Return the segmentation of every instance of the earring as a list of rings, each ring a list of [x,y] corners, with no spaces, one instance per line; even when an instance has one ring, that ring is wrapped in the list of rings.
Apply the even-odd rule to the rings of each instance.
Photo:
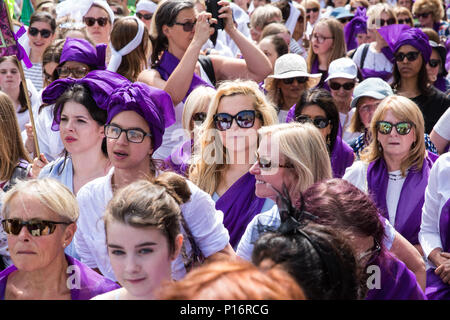
[[[64,242],[63,245],[64,249],[66,246],[66,242]]]
[[[383,150],[382,146],[380,142],[377,142],[378,147],[378,151],[381,152],[383,152]]]

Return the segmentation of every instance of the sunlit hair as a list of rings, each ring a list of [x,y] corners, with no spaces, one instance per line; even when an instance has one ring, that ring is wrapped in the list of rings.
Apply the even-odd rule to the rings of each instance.
[[[6,219],[11,215],[11,201],[17,197],[26,194],[36,199],[49,210],[61,217],[64,222],[76,222],[79,216],[79,209],[78,204],[74,195],[67,187],[58,181],[52,178],[44,178],[40,179],[35,179],[19,181],[6,193],[3,199],[2,216]]]
[[[270,4],[265,4],[267,5],[260,6],[255,9],[252,13],[250,19],[250,23],[251,27],[255,28],[255,27],[259,28],[263,28],[272,21],[276,20],[281,22],[282,18],[282,13],[280,9]]]
[[[188,96],[185,102],[183,110],[182,121],[183,129],[184,129],[190,132],[194,129],[192,121],[192,118],[194,114],[203,110],[207,112],[209,104],[216,91],[216,90],[210,87],[203,86],[199,86],[192,91]]]
[[[37,11],[32,14],[30,18],[30,22],[29,26],[31,27],[35,22],[44,22],[48,24],[49,24],[51,33],[54,34],[56,29],[56,22],[52,15],[48,12],[42,11]]]
[[[301,192],[314,183],[326,179],[332,178],[332,173],[330,160],[325,142],[319,130],[313,125],[308,123],[302,124],[294,122],[281,124],[264,127],[258,130],[260,137],[260,141],[265,138],[270,139],[272,145],[277,144],[279,149],[279,153],[285,157],[287,163],[293,165],[293,171],[297,182],[295,186],[295,192]]]
[[[395,19],[395,23],[397,23],[397,18],[395,13],[393,7],[386,3],[378,3],[378,4],[370,6],[366,14],[368,18],[367,23],[367,28],[370,29],[377,29],[381,27],[380,22],[381,15],[384,11],[389,17],[389,18],[393,18]]]
[[[227,167],[226,163],[230,163],[228,151],[224,146],[218,133],[215,127],[213,118],[217,111],[222,98],[240,95],[251,97],[253,100],[253,105],[262,126],[269,126],[278,122],[277,115],[275,109],[266,99],[264,95],[259,88],[256,82],[248,80],[235,80],[231,81],[226,81],[221,83],[211,101],[207,115],[202,127],[203,132],[200,138],[200,152],[193,157],[193,164],[190,169],[189,178],[192,181],[209,194],[213,194],[217,187],[221,175]],[[214,158],[211,164],[210,156]]]
[[[180,205],[190,200],[191,193],[188,184],[184,178],[172,172],[165,172],[152,181],[146,180],[139,180],[118,190],[108,204],[106,209],[104,218],[106,234],[108,229],[108,225],[113,222],[117,222],[137,228],[153,227],[160,231],[167,238],[170,255],[174,253],[176,249],[176,237],[180,234],[181,214]]]
[[[341,23],[337,19],[331,18],[323,18],[318,21],[313,30],[312,34],[314,34],[316,28],[320,25],[325,24],[328,28],[333,38],[333,44],[330,48],[330,53],[327,65],[328,66],[332,61],[346,56],[347,49],[346,48],[346,44],[343,27]],[[310,72],[315,60],[318,59],[317,54],[313,53],[312,44],[309,49],[308,54],[307,61],[308,69]]]
[[[401,15],[407,15],[411,20],[411,24],[408,24],[412,27],[414,27],[414,19],[412,14],[408,8],[400,6],[397,6],[393,8],[395,15],[397,18],[398,20],[398,16]]]
[[[43,60],[42,64],[43,68],[43,73],[44,71],[44,67],[49,63],[54,62],[58,65],[59,63],[63,48],[65,43],[65,39],[56,39],[44,50],[43,55]],[[44,85],[45,87],[49,85],[50,83],[58,78],[58,74],[55,67],[55,71],[51,75],[51,81],[48,81],[47,78],[44,78]]]
[[[28,112],[26,96],[25,97],[25,92],[24,88],[22,84],[20,84],[18,100],[20,104],[20,109],[19,107],[18,113]],[[20,76],[19,67],[19,62],[16,57],[17,56],[2,56],[4,57],[0,57],[0,64],[4,62],[4,61],[8,61],[14,63],[17,68],[17,71]]]
[[[394,116],[400,121],[405,121],[413,123],[413,130],[415,137],[415,142],[411,145],[411,150],[406,158],[402,160],[401,167],[401,172],[403,176],[406,176],[406,170],[412,167],[416,170],[421,170],[426,153],[424,138],[424,119],[421,111],[417,105],[411,100],[402,96],[394,95],[386,98],[379,104],[372,118],[370,125],[370,130],[373,138],[375,137],[367,148],[367,151],[361,155],[361,159],[367,162],[371,162],[383,157],[383,151],[378,140],[377,121],[383,121],[387,111],[391,111]],[[394,127],[392,130],[396,130]]]
[[[370,3],[366,0],[351,0],[350,2],[350,6],[351,6],[357,2],[358,3],[363,7],[367,9],[370,5]]]
[[[149,42],[148,41],[149,36],[147,27],[144,25],[144,32],[140,44],[128,54],[123,56],[121,63],[116,72],[122,75],[134,83],[142,70],[147,69],[147,54]],[[132,41],[138,32],[138,24],[134,18],[130,17],[122,17],[115,20],[111,33],[111,43],[117,52],[124,47],[131,41]]]
[[[0,170],[0,180],[9,180],[12,176],[15,168],[21,159],[23,159],[29,162],[31,161],[23,143],[15,110],[13,103],[7,94],[0,91]]]
[[[413,5],[412,10],[412,14],[416,15],[420,13],[424,13],[431,12],[433,19],[434,22],[440,22],[440,20],[444,18],[445,15],[444,10],[442,4],[440,0],[416,0]]]
[[[159,295],[159,299],[166,300],[306,300],[303,292],[294,279],[286,272],[280,268],[272,268],[268,270],[263,270],[246,261],[226,260],[222,260],[209,263],[195,269],[190,272],[181,280],[176,282],[172,282],[163,287]]]

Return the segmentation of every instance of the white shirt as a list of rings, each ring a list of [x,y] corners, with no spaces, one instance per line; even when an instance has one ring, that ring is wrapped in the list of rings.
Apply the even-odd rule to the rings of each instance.
[[[279,123],[286,123],[286,121],[289,110],[279,110],[278,115],[278,119]]]
[[[450,139],[450,108],[448,108],[444,114],[443,114],[435,125],[433,129],[443,138],[449,141]]]
[[[110,262],[107,250],[104,223],[102,218],[108,202],[113,197],[111,179],[114,172],[113,167],[105,177],[101,177],[89,182],[80,189],[77,195],[80,212],[74,241],[76,250],[80,257],[82,262],[92,268],[98,268],[105,277],[116,281]],[[215,204],[211,197],[187,179],[191,194],[191,200],[181,206],[183,216],[204,256],[207,257],[225,248],[229,241],[229,234],[223,223],[223,213],[215,208]],[[182,259],[180,254],[172,264],[172,275],[175,280],[181,279],[186,273]],[[186,237],[186,250],[188,254],[192,251]]]
[[[389,220],[391,224],[395,225],[395,220],[397,208],[402,188],[406,178],[401,175],[401,170],[396,170],[398,171],[389,172],[389,177],[386,195],[386,202],[389,216]]]
[[[348,144],[350,144],[354,139],[358,138],[361,133],[357,132],[353,133],[353,132],[348,131],[349,128],[356,109],[357,108],[351,108],[347,114],[339,112],[340,122],[342,129],[342,139]]]
[[[443,207],[450,197],[450,153],[445,153],[438,158],[430,171],[428,184],[425,191],[425,199],[422,214],[422,220],[419,235],[419,240],[426,257],[436,248],[443,248],[440,236],[440,220],[441,212]],[[428,261],[428,267],[433,265],[431,261]]]
[[[37,135],[40,152],[43,153],[49,162],[56,160],[64,150],[64,146],[60,136],[60,131],[56,131],[50,130],[53,122],[53,117],[54,105],[50,105],[43,108],[41,112],[36,116],[35,121],[36,133]]]
[[[367,54],[364,62],[364,66],[361,66],[361,62],[362,54],[364,48],[364,44],[359,46],[356,51],[353,57],[353,60],[358,67],[362,69],[369,69],[379,71],[393,72],[393,65],[385,56],[382,52],[377,52],[374,47],[374,43],[371,43],[367,52]]]

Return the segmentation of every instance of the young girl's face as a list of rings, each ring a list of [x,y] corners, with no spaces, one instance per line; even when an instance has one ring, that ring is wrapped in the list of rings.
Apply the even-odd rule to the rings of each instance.
[[[171,281],[171,263],[178,255],[182,240],[182,236],[178,235],[176,239],[177,244],[175,253],[171,253],[169,247],[168,238],[161,231],[154,227],[147,227],[137,228],[114,220],[107,223],[107,246],[111,264],[117,280],[128,292],[132,296],[138,299],[153,299],[155,291],[166,281]]]
[[[330,29],[327,24],[323,23],[319,23],[314,29],[312,36],[312,46],[313,52],[317,55],[328,54],[333,46],[334,40]]]

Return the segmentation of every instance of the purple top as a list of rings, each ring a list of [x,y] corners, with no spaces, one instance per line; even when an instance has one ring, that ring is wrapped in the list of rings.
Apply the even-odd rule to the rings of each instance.
[[[346,142],[342,140],[339,134],[336,138],[330,158],[333,175],[334,178],[342,178],[345,172],[346,168],[352,165],[354,161],[355,157],[353,150]]]
[[[187,177],[189,168],[189,161],[191,157],[193,144],[195,142],[191,139],[182,144],[181,146],[168,157],[164,161],[163,165],[162,170],[168,170],[173,171],[183,176]]]
[[[366,297],[366,300],[427,300],[427,299],[417,282],[415,275],[408,269],[404,263],[387,253],[382,256],[380,256],[371,264],[379,267],[381,272],[380,273],[381,278],[379,284],[379,288],[376,287],[369,290]],[[375,277],[377,276],[375,272],[368,269],[368,273]],[[372,281],[375,285],[376,281]]]
[[[230,243],[233,248],[236,248],[249,223],[256,215],[260,213],[266,199],[262,198],[258,198],[255,194],[255,178],[251,173],[247,172],[232,185],[216,202],[216,209],[221,210],[224,214],[224,219],[223,223],[229,232],[230,238]]]
[[[394,228],[410,242],[414,245],[419,244],[418,235],[420,228],[424,199],[425,189],[428,183],[429,173],[436,157],[428,153],[428,157],[425,157],[422,169],[418,171],[411,168],[408,173],[401,191],[396,213],[395,218]],[[382,157],[369,164],[367,175],[368,188],[371,195],[380,212],[385,218],[389,219],[389,214],[387,208],[386,195],[389,178],[386,163]]]
[[[320,70],[319,68],[319,64],[318,59],[315,59],[311,68],[311,69],[310,73],[314,74],[315,73],[321,73],[322,75],[322,76],[319,83],[316,87],[316,88],[320,88],[330,91],[330,89],[328,85],[325,81],[328,77],[328,70]]]
[[[173,72],[179,63],[178,58],[173,55],[168,51],[164,51],[159,64],[156,68],[160,75],[163,80],[167,80]],[[182,101],[185,102],[187,97],[196,87],[202,85],[216,89],[206,82],[194,72],[189,88],[185,96]]]
[[[427,270],[426,281],[426,288],[425,292],[428,299],[433,300],[450,300],[450,285],[442,281],[441,277],[435,274],[435,268],[431,268]],[[450,200],[449,198],[443,207],[441,212],[439,224],[440,236],[443,249],[444,252],[450,252]]]
[[[115,282],[104,277],[79,261],[66,254],[65,256],[69,266],[68,271],[68,282],[72,277],[76,280],[68,284],[72,284],[73,288],[70,289],[72,300],[88,300],[98,295],[120,288]],[[8,277],[12,273],[18,269],[13,265],[0,272],[0,300],[5,300],[5,293]]]
[[[94,48],[88,41],[84,39],[74,38],[66,38],[62,51],[60,59],[59,64],[60,65],[67,61],[74,61],[86,64],[93,70],[106,70],[106,63],[105,61],[107,44],[99,44]]]

